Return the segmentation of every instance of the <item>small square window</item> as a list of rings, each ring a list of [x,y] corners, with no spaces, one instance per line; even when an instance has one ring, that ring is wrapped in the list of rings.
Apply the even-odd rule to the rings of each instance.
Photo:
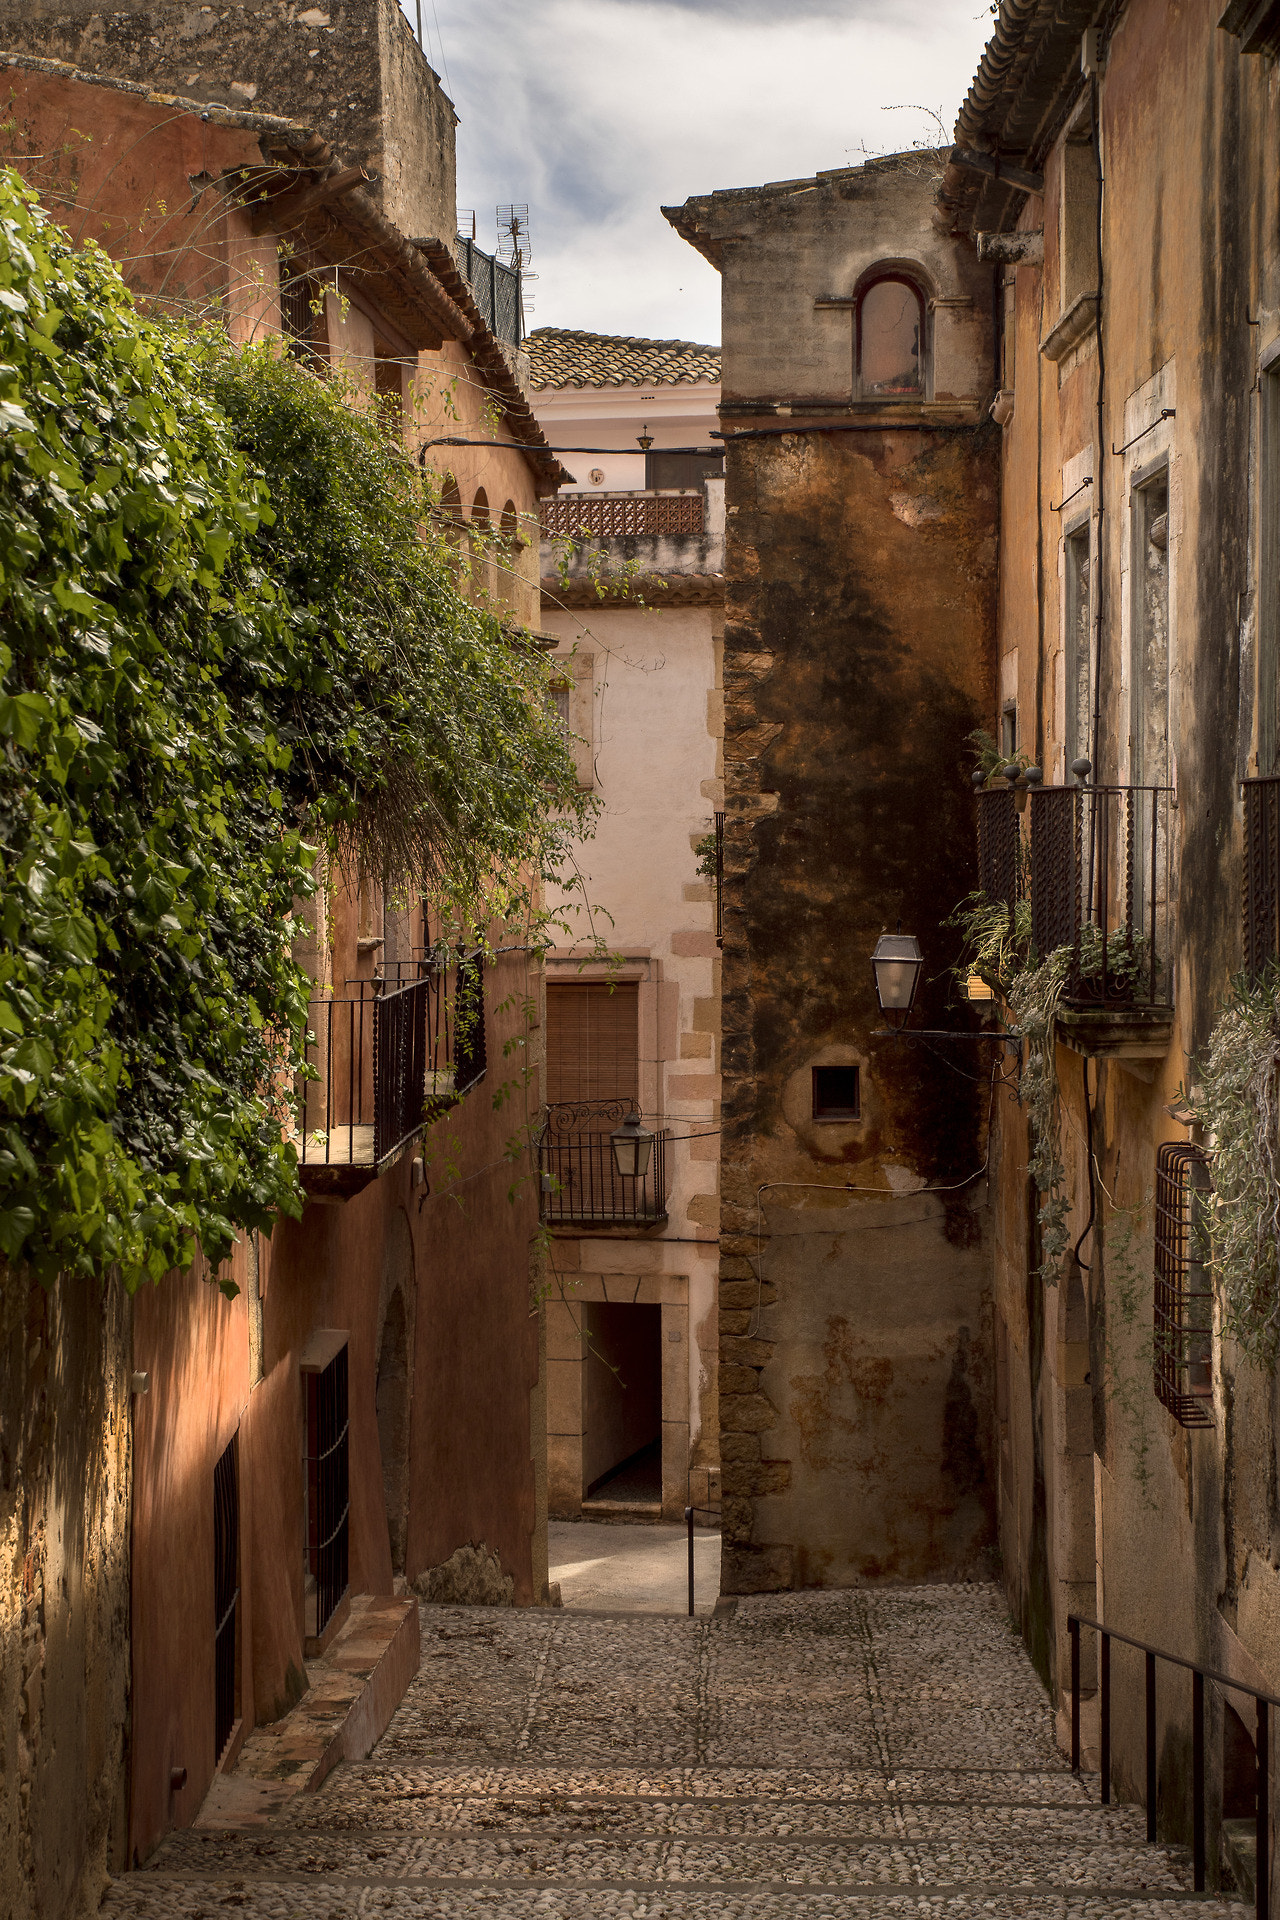
[[[845,1121],[860,1119],[860,1068],[856,1065],[816,1067],[812,1068],[812,1109],[814,1120]]]

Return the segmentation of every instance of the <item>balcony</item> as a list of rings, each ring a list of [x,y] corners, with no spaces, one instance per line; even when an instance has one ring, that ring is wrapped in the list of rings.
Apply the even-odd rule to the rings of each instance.
[[[665,1165],[667,1133],[655,1131],[648,1170],[643,1178],[625,1178],[617,1172],[610,1135],[632,1109],[630,1101],[587,1101],[549,1106],[539,1144],[541,1219],[546,1225],[603,1229],[660,1227],[667,1222]]]
[[[459,271],[468,283],[477,307],[494,336],[511,347],[519,348],[524,340],[521,272],[482,250],[472,239],[459,235],[455,243],[455,255]]]
[[[1065,947],[1071,954],[1057,1018],[1059,1039],[1081,1054],[1150,1062],[1165,1056],[1172,1032],[1173,912],[1170,824],[1172,789],[1160,786],[1032,787],[1028,790],[997,788],[979,794],[979,867],[981,888],[988,898],[1012,907],[1029,896],[1032,945],[1041,959]]]
[[[464,1097],[485,1072],[482,958],[440,951],[389,967],[379,979],[349,983],[346,994],[320,997],[309,1004],[306,1072],[295,1079],[293,1143],[298,1151],[300,1184],[310,1193],[346,1199],[377,1178],[424,1128]]]
[[[723,475],[708,475],[699,487],[685,491],[588,492],[564,493],[542,501],[540,568],[544,590],[562,605],[599,605],[602,588],[625,600],[639,595],[655,606],[723,605],[725,516]]]

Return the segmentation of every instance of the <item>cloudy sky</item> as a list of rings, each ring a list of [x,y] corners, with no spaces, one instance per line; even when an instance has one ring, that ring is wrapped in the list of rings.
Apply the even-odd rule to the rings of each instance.
[[[475,209],[479,243],[493,249],[498,203],[528,203],[533,257],[529,323],[719,342],[719,280],[714,271],[669,229],[658,208],[710,189],[752,185],[858,163],[865,152],[893,151],[934,136],[927,108],[940,113],[949,132],[991,24],[987,0],[421,0],[425,47],[458,109],[458,206]],[[417,0],[401,0],[412,21]]]

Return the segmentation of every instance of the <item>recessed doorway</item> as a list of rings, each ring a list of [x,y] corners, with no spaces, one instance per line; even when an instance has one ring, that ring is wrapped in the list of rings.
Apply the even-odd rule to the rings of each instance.
[[[588,1301],[585,1305],[586,1367],[583,1439],[583,1512],[632,1510],[660,1514],[662,1504],[662,1453],[661,1310],[660,1306]]]

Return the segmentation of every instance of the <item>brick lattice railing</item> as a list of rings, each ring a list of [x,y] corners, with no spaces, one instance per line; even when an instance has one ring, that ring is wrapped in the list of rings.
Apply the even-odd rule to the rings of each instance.
[[[543,500],[541,507],[541,528],[544,536],[569,537],[582,536],[605,539],[633,536],[692,535],[704,532],[704,502],[701,494],[673,495],[562,495]]]

